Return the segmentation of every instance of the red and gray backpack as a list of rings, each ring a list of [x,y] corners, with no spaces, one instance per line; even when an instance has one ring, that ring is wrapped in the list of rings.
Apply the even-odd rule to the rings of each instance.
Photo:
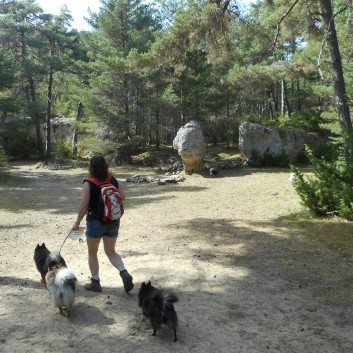
[[[98,201],[98,215],[100,220],[105,223],[114,220],[119,220],[124,213],[124,208],[122,200],[117,187],[113,185],[111,181],[111,177],[107,177],[106,181],[102,182],[95,178],[87,178],[86,180],[91,182],[96,185],[97,185],[100,191],[100,195]]]

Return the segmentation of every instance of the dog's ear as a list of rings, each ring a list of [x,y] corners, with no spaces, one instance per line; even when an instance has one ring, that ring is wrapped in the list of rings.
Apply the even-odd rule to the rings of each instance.
[[[45,245],[44,241],[41,246],[44,247]]]
[[[145,286],[147,284],[144,282],[143,281],[142,286]]]
[[[151,286],[151,281],[150,281],[146,284],[149,286]]]

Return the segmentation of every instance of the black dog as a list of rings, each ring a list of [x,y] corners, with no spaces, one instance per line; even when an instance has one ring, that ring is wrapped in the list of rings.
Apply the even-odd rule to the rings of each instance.
[[[48,271],[48,268],[53,266],[53,263],[57,264],[59,268],[60,267],[66,267],[66,264],[59,252],[50,252],[45,245],[45,243],[42,243],[42,245],[37,244],[37,245],[34,252],[34,260],[38,271],[40,272],[41,276],[41,282],[46,285],[46,278],[45,278]]]
[[[162,323],[166,324],[169,328],[173,330],[173,342],[177,341],[176,329],[177,327],[177,315],[174,308],[173,304],[179,300],[175,294],[164,289],[158,289],[152,286],[150,281],[146,284],[144,281],[142,284],[138,295],[139,305],[142,309],[144,316],[150,319],[150,322],[153,328],[153,336],[157,335],[156,334],[157,328],[161,327]]]

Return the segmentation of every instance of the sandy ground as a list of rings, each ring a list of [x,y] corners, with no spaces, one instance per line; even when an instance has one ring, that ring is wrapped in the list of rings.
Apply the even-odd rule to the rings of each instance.
[[[117,247],[134,279],[135,287],[129,295],[125,294],[118,273],[110,264],[101,247],[99,254],[103,292],[98,294],[85,291],[83,287],[89,275],[85,242],[67,239],[61,253],[78,278],[76,298],[71,319],[60,316],[58,310],[51,306],[47,290],[42,287],[33,259],[35,244],[44,242],[50,250],[58,250],[75,218],[81,195],[82,180],[86,174],[84,170],[51,171],[24,164],[11,165],[12,180],[2,177],[0,187],[0,232],[2,242],[0,264],[0,352],[145,352],[228,352],[251,353],[276,352],[307,353],[353,353],[353,256],[352,223],[336,220],[302,220],[293,216],[303,209],[296,194],[288,180],[288,171],[275,172],[240,170],[224,172],[217,178],[190,176],[181,184],[160,186],[155,183],[125,184],[127,197]],[[137,293],[142,282],[149,280],[157,286],[173,289],[181,299],[175,306],[179,317],[178,342],[173,343],[171,333],[165,326],[153,338],[151,326],[143,317],[137,303]],[[132,174],[118,174],[118,179],[123,181]]]

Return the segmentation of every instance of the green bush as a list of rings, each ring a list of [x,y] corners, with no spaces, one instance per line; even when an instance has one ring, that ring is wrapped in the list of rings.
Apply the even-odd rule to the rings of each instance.
[[[326,157],[316,158],[310,149],[306,146],[306,154],[313,168],[313,175],[305,176],[296,166],[291,166],[291,170],[295,173],[295,178],[293,182],[293,186],[300,197],[304,205],[308,207],[312,212],[318,216],[338,216],[349,220],[353,220],[353,169],[352,165],[353,157],[348,160],[344,156],[343,150],[340,149],[337,154],[332,154],[331,159]]]
[[[281,127],[285,127],[296,128],[316,132],[320,132],[321,130],[320,126],[324,121],[321,116],[321,112],[293,112],[290,116],[284,115],[279,116],[277,126]]]
[[[7,158],[5,154],[5,152],[2,146],[0,146],[0,167],[6,167],[7,165]]]
[[[72,151],[71,153],[72,148],[72,144],[71,139],[67,139],[66,141],[57,141],[54,146],[53,150],[53,154],[55,158],[61,158],[65,159],[73,157],[72,156]]]
[[[273,155],[269,153],[265,153],[262,157],[260,157],[257,151],[253,150],[251,154],[251,157],[248,163],[249,166],[257,168],[260,167],[284,167],[288,168],[289,164],[289,160],[285,153],[282,154],[278,156],[273,156]]]
[[[20,120],[6,125],[6,130],[3,135],[3,147],[5,151],[7,156],[17,159],[22,159],[29,158],[33,155],[39,155],[38,146],[35,134],[31,127],[32,127],[28,120]]]
[[[78,155],[81,157],[91,157],[95,155],[99,155],[104,156],[108,155],[112,150],[118,146],[118,144],[113,142],[109,140],[98,139],[98,138],[91,136],[92,137],[87,137],[78,140],[77,149],[78,147]]]
[[[322,117],[320,112],[293,112],[290,116],[286,115],[279,115],[277,119],[272,119],[260,118],[256,116],[252,116],[247,119],[247,121],[265,126],[273,126],[278,128],[282,127],[302,129],[307,131],[316,132],[321,132],[322,130],[321,126],[325,121]]]

